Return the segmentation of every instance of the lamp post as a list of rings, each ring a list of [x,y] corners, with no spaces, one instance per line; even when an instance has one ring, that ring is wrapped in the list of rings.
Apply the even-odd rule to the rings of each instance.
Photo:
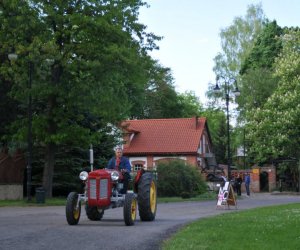
[[[235,85],[235,91],[234,89],[233,93],[236,97],[240,95],[240,92],[236,84],[236,80],[231,78],[226,78],[221,76],[221,78],[223,78],[225,94],[226,103],[226,107],[227,127],[227,175],[228,181],[230,181],[231,173],[231,158],[230,139],[230,119],[229,112],[230,88],[230,84],[233,80]],[[220,89],[219,84],[220,76],[217,76],[216,81],[216,85],[214,89],[212,90],[216,93],[220,93],[221,91],[221,87]]]
[[[28,106],[28,156],[27,175],[27,200],[30,201],[31,201],[31,185],[32,165],[32,98],[31,93],[29,93]],[[30,60],[29,65],[29,78],[28,85],[29,91],[31,91],[32,83],[32,76],[33,68],[33,64]]]
[[[27,200],[31,202],[31,186],[32,158],[32,97],[30,92],[31,90],[32,80],[33,64],[30,60],[29,65],[29,70],[28,77],[29,75],[28,87],[29,91],[28,102],[27,112],[28,118],[28,125],[27,144],[28,155],[27,170],[27,190],[26,188],[27,196]],[[12,53],[8,54],[9,61],[13,61],[17,60],[18,56],[17,54]]]

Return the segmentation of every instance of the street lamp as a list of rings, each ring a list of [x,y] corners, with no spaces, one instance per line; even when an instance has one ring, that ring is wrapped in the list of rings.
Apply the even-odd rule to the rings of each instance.
[[[27,170],[27,200],[31,202],[31,186],[32,158],[32,97],[30,92],[31,90],[32,80],[33,64],[30,60],[29,65],[29,76],[28,87],[29,91],[27,113],[28,111],[28,125],[27,144],[28,155]],[[18,55],[14,53],[7,54],[10,61],[14,61],[18,59]]]
[[[226,78],[222,76],[220,77],[223,79],[225,90],[226,107],[227,123],[227,158],[228,156],[227,163],[227,175],[228,181],[230,181],[231,173],[231,159],[230,140],[230,126],[229,107],[229,103],[230,97],[229,99],[230,89],[230,84],[233,82],[235,86],[235,91],[234,89],[233,93],[236,97],[240,95],[240,92],[237,86],[236,81],[235,79],[230,78]],[[214,89],[212,90],[216,93],[220,93],[221,91],[221,87],[220,89],[219,84],[220,76],[217,76],[216,81],[216,85]]]
[[[32,97],[31,92],[29,92],[28,107],[28,157],[27,176],[27,200],[30,201],[31,201],[31,189],[32,161]],[[32,76],[33,68],[33,64],[30,60],[29,65],[29,80],[28,85],[29,91],[31,91],[32,83]]]

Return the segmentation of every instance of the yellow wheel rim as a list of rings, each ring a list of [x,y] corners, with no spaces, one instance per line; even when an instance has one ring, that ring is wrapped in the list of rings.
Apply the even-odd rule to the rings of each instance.
[[[131,209],[131,216],[132,220],[135,220],[136,218],[137,207],[137,203],[136,199],[134,199],[132,200]]]
[[[73,213],[74,219],[78,219],[80,214],[79,213],[79,208],[76,208],[76,204],[73,209]]]
[[[150,208],[152,213],[155,213],[156,207],[156,189],[154,181],[152,181],[150,189]]]

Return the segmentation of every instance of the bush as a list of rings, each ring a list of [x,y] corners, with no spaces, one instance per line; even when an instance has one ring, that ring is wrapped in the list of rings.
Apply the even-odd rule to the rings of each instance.
[[[182,192],[181,194],[181,198],[186,199],[187,199],[191,198],[191,194],[188,192]]]
[[[181,196],[185,198],[193,197],[206,191],[206,187],[205,183],[202,179],[200,173],[196,170],[194,166],[186,164],[181,161],[174,161],[167,163],[159,163],[157,167],[158,181],[158,196]]]

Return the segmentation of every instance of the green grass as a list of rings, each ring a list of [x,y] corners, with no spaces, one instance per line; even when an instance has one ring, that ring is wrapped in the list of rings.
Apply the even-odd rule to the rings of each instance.
[[[241,249],[256,250],[299,249],[300,243],[300,203],[293,204],[260,208],[219,215],[215,217],[201,219],[188,225],[168,240],[164,242],[163,250],[209,249],[239,250]]]
[[[56,206],[65,205],[66,203],[66,197],[58,197],[45,199],[45,203],[37,203],[35,197],[34,198],[33,196],[31,201],[27,201],[27,199],[19,200],[0,200],[0,207],[9,206]]]

